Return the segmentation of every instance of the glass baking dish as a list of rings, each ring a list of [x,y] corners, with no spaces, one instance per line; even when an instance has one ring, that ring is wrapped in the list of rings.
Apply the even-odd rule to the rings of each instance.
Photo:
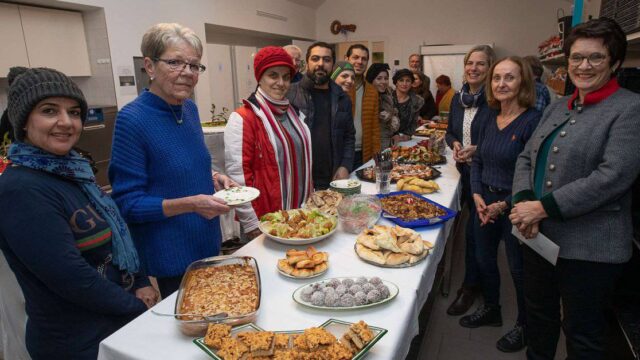
[[[225,323],[232,326],[255,322],[260,305],[261,299],[261,285],[260,274],[257,262],[253,257],[245,256],[217,256],[199,260],[190,264],[186,271],[177,294],[174,312],[176,314],[183,314],[182,309],[187,286],[194,275],[196,270],[205,268],[220,267],[228,265],[234,265],[249,266],[253,268],[256,277],[257,291],[257,302],[253,311],[235,316],[229,314],[230,318],[214,319],[201,319],[197,317],[177,315],[174,318],[178,321],[179,327],[182,333],[188,336],[204,336],[207,330],[209,323]],[[198,314],[208,316],[216,314]]]

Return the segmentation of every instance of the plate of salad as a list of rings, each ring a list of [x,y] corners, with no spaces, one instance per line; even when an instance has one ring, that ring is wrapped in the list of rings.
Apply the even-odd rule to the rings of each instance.
[[[291,210],[282,210],[266,214],[261,217],[259,227],[262,232],[269,238],[273,240],[284,244],[295,245],[312,244],[330,236],[335,232],[337,223],[336,217],[321,212],[315,209],[310,210],[304,209],[293,209]]]

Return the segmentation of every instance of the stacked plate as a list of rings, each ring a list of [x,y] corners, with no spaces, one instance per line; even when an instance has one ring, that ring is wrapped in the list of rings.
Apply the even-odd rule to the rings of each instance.
[[[360,194],[361,190],[361,183],[359,180],[351,179],[344,179],[342,180],[335,180],[330,183],[330,189],[334,191],[338,192],[346,196],[357,194]]]

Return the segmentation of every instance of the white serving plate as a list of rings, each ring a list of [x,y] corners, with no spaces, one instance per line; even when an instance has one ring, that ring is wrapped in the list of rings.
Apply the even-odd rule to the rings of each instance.
[[[260,191],[258,189],[251,187],[239,186],[241,187],[231,187],[231,188],[219,191],[212,195],[225,201],[230,206],[235,206],[250,202],[256,199],[260,195]]]
[[[391,301],[398,295],[399,291],[398,286],[391,282],[383,280],[381,282],[389,288],[390,296],[378,302],[363,305],[359,305],[348,307],[340,307],[318,306],[304,301],[301,297],[303,289],[317,283],[326,283],[334,279],[342,280],[345,279],[350,278],[355,280],[357,277],[338,277],[314,282],[301,286],[293,292],[292,297],[295,302],[301,305],[316,309],[333,311],[346,310],[357,310],[377,306]]]

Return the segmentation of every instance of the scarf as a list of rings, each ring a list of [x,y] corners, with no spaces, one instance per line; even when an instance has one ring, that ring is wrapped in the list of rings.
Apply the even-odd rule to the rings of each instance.
[[[285,179],[281,179],[280,183],[282,195],[282,189],[286,188],[287,198],[282,198],[282,209],[289,209],[296,208],[306,200],[312,189],[311,156],[311,151],[310,134],[289,104],[288,100],[276,101],[268,98],[259,87],[255,94],[255,98],[260,109],[265,116],[258,116],[269,133],[269,137],[273,143],[277,138],[283,146],[284,156],[284,169]],[[302,140],[305,154],[296,154],[293,141],[287,130],[275,118],[274,113],[280,115],[287,115],[300,139]],[[299,183],[298,172],[293,170],[297,165],[297,156],[305,156],[303,173],[304,177],[303,193],[299,193],[297,184]],[[274,142],[274,150],[278,159],[277,148]],[[286,103],[286,110],[281,109]]]
[[[464,108],[478,107],[483,100],[485,96],[484,91],[484,86],[481,87],[477,94],[471,94],[469,84],[465,83],[462,88],[460,92],[460,97],[461,103]]]
[[[282,100],[276,100],[270,97],[258,86],[257,93],[261,95],[264,99],[271,112],[279,116],[284,115],[287,111],[289,107],[290,103],[286,97]]]
[[[11,145],[8,152],[8,156],[14,164],[49,173],[77,183],[100,215],[106,220],[112,231],[112,241],[113,263],[121,269],[133,274],[139,272],[139,263],[138,256],[126,224],[120,215],[114,201],[96,185],[94,176],[88,160],[80,156],[75,150],[71,150],[69,154],[64,156],[58,156],[26,143],[16,142]]]

